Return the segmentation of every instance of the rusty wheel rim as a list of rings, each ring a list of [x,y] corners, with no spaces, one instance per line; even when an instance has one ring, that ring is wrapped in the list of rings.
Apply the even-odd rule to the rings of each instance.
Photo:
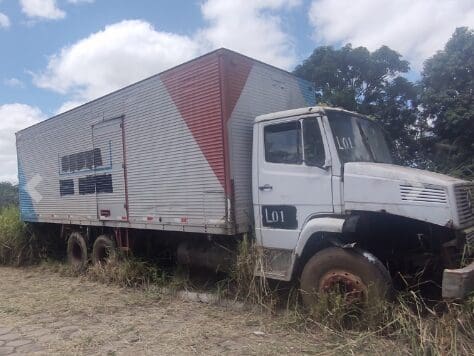
[[[324,275],[321,279],[319,288],[319,292],[328,293],[337,293],[342,295],[345,301],[349,302],[364,301],[367,296],[367,287],[363,281],[357,276],[345,270],[331,270]]]

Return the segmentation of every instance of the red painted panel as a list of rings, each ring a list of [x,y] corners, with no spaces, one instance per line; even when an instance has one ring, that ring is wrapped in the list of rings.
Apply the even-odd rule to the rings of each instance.
[[[225,182],[225,189],[226,195],[232,202],[232,207],[234,206],[234,194],[233,185],[231,180],[230,167],[230,153],[227,123],[230,118],[245,85],[254,61],[249,58],[232,52],[227,52],[225,56],[222,57],[221,66],[222,86],[223,110],[224,120],[222,124],[224,153],[226,158],[225,163],[225,170],[227,178]],[[231,211],[231,219],[235,222],[235,216],[233,207]]]
[[[225,176],[228,170],[227,147],[227,132],[226,125],[246,83],[252,64],[252,60],[248,58],[226,50],[219,50],[163,73],[160,77],[212,169],[225,190],[226,195],[230,195],[230,178]]]
[[[200,148],[219,181],[225,186],[224,154],[221,121],[221,100],[218,56],[214,53],[194,60],[162,74],[160,77]]]
[[[231,117],[232,113],[246,83],[254,61],[247,57],[231,52],[226,57],[224,68],[224,81],[223,94],[226,100],[225,111],[225,123]]]

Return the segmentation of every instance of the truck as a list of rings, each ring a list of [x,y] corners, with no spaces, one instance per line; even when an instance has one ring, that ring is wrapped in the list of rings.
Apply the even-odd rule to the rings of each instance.
[[[297,281],[305,304],[309,306],[320,293],[339,291],[349,300],[365,298],[371,289],[378,296],[386,296],[400,276],[416,275],[440,281],[444,298],[465,298],[474,288],[474,263],[468,264],[474,245],[473,183],[444,175],[394,164],[385,134],[377,122],[363,115],[337,108],[316,105],[314,85],[285,71],[226,49],[219,49],[43,121],[16,133],[21,218],[34,226],[48,229],[66,240],[68,261],[82,268],[89,263],[102,263],[116,250],[133,251],[145,237],[154,240],[148,252],[159,254],[161,241],[171,248],[178,261],[193,266],[218,268],[237,247],[244,236],[252,236],[258,261],[257,276],[280,281]]]

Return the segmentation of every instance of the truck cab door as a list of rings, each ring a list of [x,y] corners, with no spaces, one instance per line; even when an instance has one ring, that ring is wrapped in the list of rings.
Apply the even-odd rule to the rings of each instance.
[[[254,128],[253,190],[256,232],[258,243],[267,248],[292,250],[296,245],[301,230],[307,220],[314,214],[333,213],[331,170],[328,163],[330,158],[320,117],[311,116],[309,117],[296,117],[257,123]]]

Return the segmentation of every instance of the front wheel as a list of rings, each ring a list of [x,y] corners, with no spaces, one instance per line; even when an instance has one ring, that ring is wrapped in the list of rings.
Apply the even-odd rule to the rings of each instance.
[[[336,247],[330,247],[316,253],[313,257],[309,259],[304,268],[301,277],[300,284],[303,302],[306,307],[310,309],[318,302],[318,298],[323,294],[330,295],[330,293],[335,293],[341,296],[345,303],[361,302],[365,304],[369,303],[369,300],[386,298],[391,288],[391,279],[389,273],[380,261],[376,257],[369,253],[356,249],[347,249]]]

